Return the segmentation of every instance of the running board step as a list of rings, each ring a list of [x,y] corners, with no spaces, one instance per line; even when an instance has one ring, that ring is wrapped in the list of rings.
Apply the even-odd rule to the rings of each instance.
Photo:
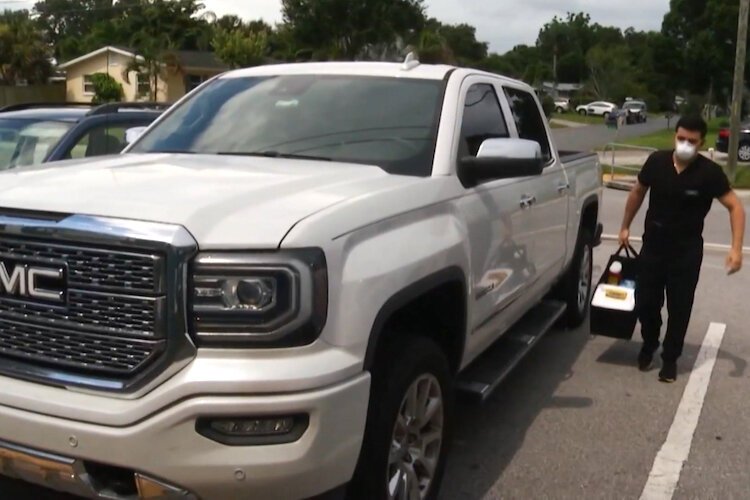
[[[500,384],[531,349],[555,324],[566,311],[566,306],[563,302],[551,301],[543,301],[523,316],[519,321],[460,374],[456,386],[457,390],[480,402],[486,401]]]

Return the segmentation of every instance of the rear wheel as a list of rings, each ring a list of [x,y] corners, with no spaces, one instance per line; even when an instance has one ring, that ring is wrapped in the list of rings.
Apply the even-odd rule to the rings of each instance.
[[[750,143],[743,143],[739,145],[738,154],[738,159],[741,161],[746,162],[750,161]]]
[[[437,498],[445,464],[446,448],[452,409],[453,393],[450,370],[444,354],[436,344],[427,338],[398,335],[396,340],[389,342],[379,355],[372,373],[372,385],[365,436],[358,465],[348,491],[349,499],[379,499],[430,500]]]
[[[565,110],[561,107],[558,107],[557,106],[556,111],[558,114],[562,114],[564,111]]]
[[[588,115],[587,114],[587,111],[584,109],[582,109],[578,111],[579,115],[584,116]]]

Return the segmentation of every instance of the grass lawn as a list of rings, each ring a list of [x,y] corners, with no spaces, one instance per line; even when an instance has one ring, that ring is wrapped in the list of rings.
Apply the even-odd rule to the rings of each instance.
[[[658,149],[670,149],[674,147],[674,129],[666,128],[657,132],[647,135],[622,141],[623,144],[646,147],[650,147]],[[727,118],[716,118],[709,121],[708,126],[708,132],[705,143],[704,149],[714,147],[718,134],[719,129],[726,123]]]
[[[562,125],[553,121],[550,122],[550,127],[554,129],[565,128],[570,128],[563,125]]]
[[[579,123],[591,125],[600,125],[604,124],[604,119],[600,116],[596,116],[580,115],[574,112],[569,112],[567,113],[561,113],[563,114],[555,113],[553,114],[552,118],[556,118],[562,120]]]
[[[734,183],[734,187],[738,189],[750,189],[750,166],[739,166],[738,169],[736,182]]]

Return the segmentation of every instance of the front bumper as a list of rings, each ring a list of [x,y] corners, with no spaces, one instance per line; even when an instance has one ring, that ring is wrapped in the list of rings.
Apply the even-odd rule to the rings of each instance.
[[[357,461],[364,432],[370,385],[369,374],[363,373],[347,381],[322,389],[293,394],[252,396],[203,396],[187,399],[170,406],[144,420],[125,427],[108,427],[29,412],[0,405],[0,474],[17,477],[51,488],[93,498],[102,497],[118,499],[144,498],[257,499],[302,499],[323,493],[349,481]],[[196,433],[196,419],[202,417],[276,416],[301,413],[309,414],[309,426],[299,440],[288,444],[253,446],[226,446]],[[110,480],[114,477],[133,484],[119,487]]]

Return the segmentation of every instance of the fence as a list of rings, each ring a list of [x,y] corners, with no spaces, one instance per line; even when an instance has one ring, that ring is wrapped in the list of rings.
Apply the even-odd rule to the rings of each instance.
[[[58,84],[20,86],[4,86],[0,85],[0,107],[15,104],[27,102],[64,102],[66,99],[66,87],[63,82]]]
[[[604,183],[606,186],[617,189],[630,189],[634,183],[634,179],[637,175],[646,158],[657,149],[656,148],[628,145],[626,144],[608,143],[602,151],[601,157],[603,168],[603,172],[606,176]],[[618,152],[620,153],[619,159]]]

